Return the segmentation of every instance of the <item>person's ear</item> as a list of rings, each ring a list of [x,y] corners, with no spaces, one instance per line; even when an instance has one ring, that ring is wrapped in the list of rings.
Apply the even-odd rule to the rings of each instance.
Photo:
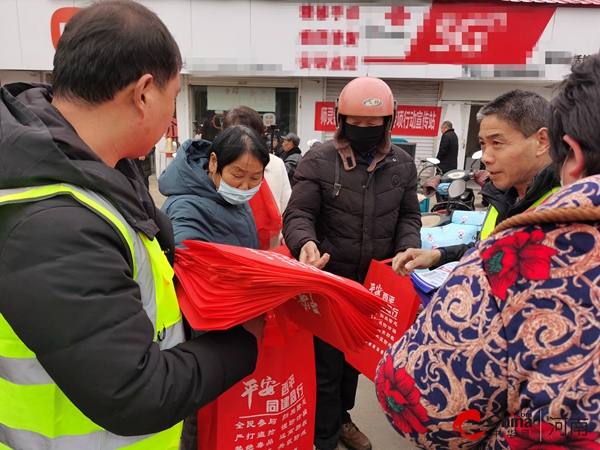
[[[541,156],[549,153],[550,147],[550,143],[548,135],[548,130],[546,127],[542,127],[536,132],[537,148],[536,156]]]
[[[565,168],[566,174],[576,180],[586,176],[585,167],[585,163],[582,150],[580,144],[568,135],[564,135],[563,140],[572,148],[573,157],[569,156],[566,158],[571,160],[565,163]]]
[[[216,154],[213,152],[212,151],[209,160],[209,173],[216,173],[218,165]]]
[[[153,79],[153,76],[149,74],[144,74],[135,84],[134,91],[133,95],[134,95],[133,101],[136,109],[142,120],[145,118],[148,112],[149,103],[153,100],[154,92],[157,89]]]

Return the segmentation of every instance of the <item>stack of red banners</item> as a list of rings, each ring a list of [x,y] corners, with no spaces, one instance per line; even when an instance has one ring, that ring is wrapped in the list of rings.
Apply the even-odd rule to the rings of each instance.
[[[371,293],[360,284],[301,263],[291,258],[272,252],[225,245],[193,241],[184,241],[185,249],[177,249],[175,271],[180,283],[177,293],[182,311],[193,328],[201,330],[213,330],[230,328],[275,308],[276,314],[284,314],[299,325],[341,350],[355,352],[374,340],[378,332],[378,324],[375,318],[386,305],[385,301]]]

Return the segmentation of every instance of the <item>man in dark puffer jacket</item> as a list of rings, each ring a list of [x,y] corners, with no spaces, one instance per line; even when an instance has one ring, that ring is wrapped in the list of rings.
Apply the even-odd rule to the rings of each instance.
[[[334,139],[307,153],[298,166],[294,178],[295,184],[290,201],[284,215],[284,238],[292,254],[301,261],[362,283],[372,259],[383,260],[407,249],[420,247],[421,216],[416,192],[417,184],[416,167],[408,154],[391,143],[391,131],[395,115],[395,102],[390,88],[380,78],[363,77],[352,80],[340,94],[337,115],[337,128]],[[345,361],[343,353],[315,337],[315,352],[318,385],[315,438],[317,450],[336,450],[339,439],[349,448],[368,450],[372,447],[368,438],[355,427],[348,412],[354,405],[358,376],[358,372]]]

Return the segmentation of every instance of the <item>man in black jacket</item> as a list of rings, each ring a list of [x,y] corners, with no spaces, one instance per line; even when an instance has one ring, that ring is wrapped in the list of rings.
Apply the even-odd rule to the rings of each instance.
[[[490,179],[480,192],[490,206],[481,234],[481,238],[487,237],[497,224],[509,217],[523,212],[536,206],[561,186],[549,153],[548,130],[546,126],[549,104],[547,100],[532,91],[513,90],[502,95],[491,101],[480,110],[477,117],[480,124],[479,141],[483,152],[482,161],[490,175]],[[424,269],[459,260],[472,246],[460,244],[455,246],[439,247],[434,250],[411,249],[396,256],[392,265],[394,270],[401,275],[406,275],[415,269]]]
[[[457,168],[458,148],[458,138],[450,121],[443,122],[441,127],[442,135],[440,142],[438,153],[436,157],[441,161],[438,165],[443,174],[444,173]]]
[[[0,448],[111,448],[162,449],[179,447],[182,420],[255,370],[258,338],[264,325],[260,318],[226,331],[212,332],[184,343],[183,329],[172,280],[172,270],[164,254],[173,259],[173,231],[169,220],[154,204],[131,160],[146,154],[160,139],[171,118],[180,83],[181,56],[174,38],[156,15],[143,6],[131,1],[102,1],[82,10],[66,24],[54,57],[53,86],[18,83],[0,88],[0,327],[0,404],[5,412],[0,420]]]
[[[288,133],[287,135],[282,137],[282,147],[284,152],[281,156],[284,162],[290,183],[293,187],[294,183],[294,176],[297,167],[302,157],[301,149],[299,149],[300,139],[295,133]]]

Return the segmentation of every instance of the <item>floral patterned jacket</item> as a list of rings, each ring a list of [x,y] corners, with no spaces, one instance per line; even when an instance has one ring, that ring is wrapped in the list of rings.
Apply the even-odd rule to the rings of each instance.
[[[600,449],[600,221],[538,224],[508,229],[480,242],[464,257],[421,316],[404,337],[389,349],[380,363],[376,377],[377,396],[389,420],[397,431],[420,447],[436,449],[480,448],[485,449]],[[555,208],[600,206],[600,176],[592,176],[579,181],[557,192],[535,211]]]

